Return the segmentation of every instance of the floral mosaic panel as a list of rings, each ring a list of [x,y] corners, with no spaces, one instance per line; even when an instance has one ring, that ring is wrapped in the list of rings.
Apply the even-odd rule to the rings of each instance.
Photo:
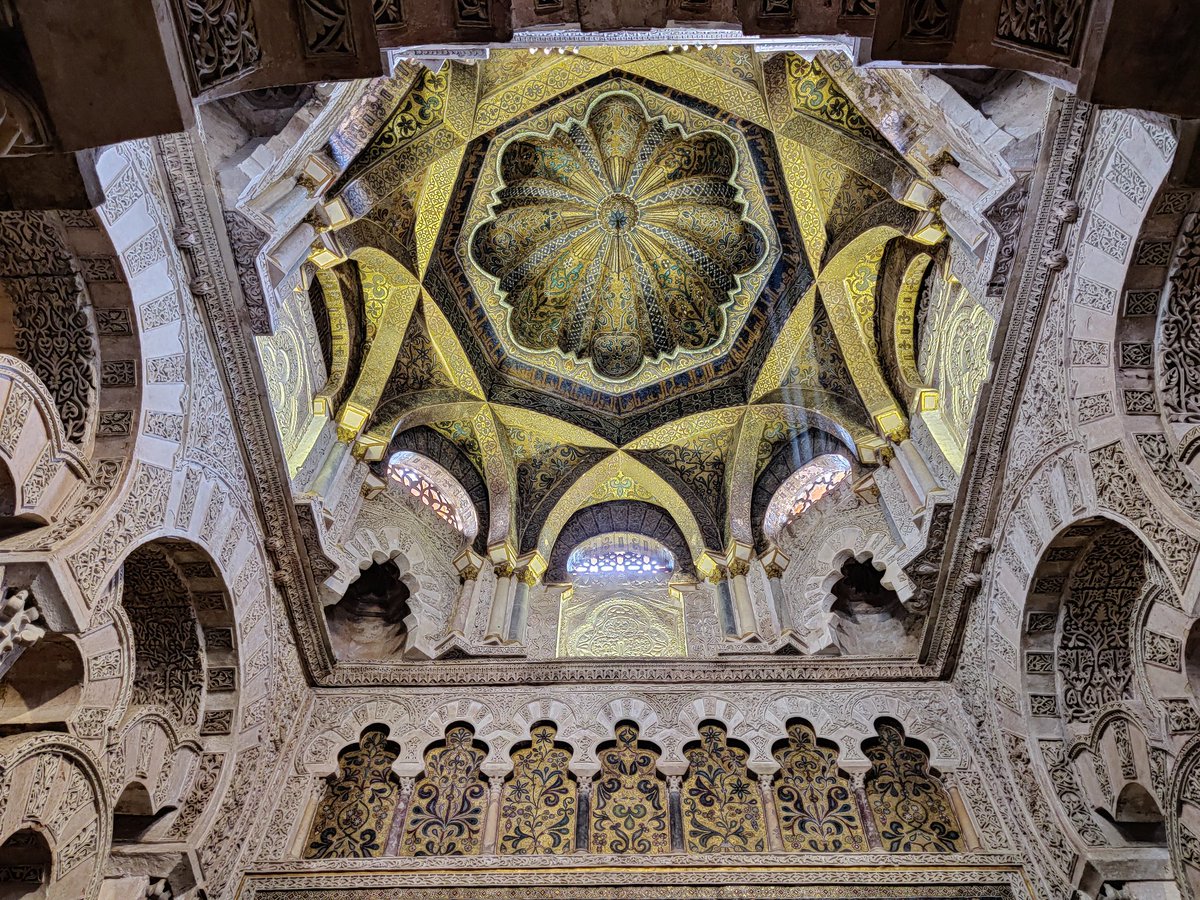
[[[458,724],[448,727],[444,739],[425,754],[425,770],[416,783],[406,822],[401,853],[407,856],[461,856],[478,854],[481,848],[487,789],[480,767],[487,753],[475,739],[473,730],[465,725]]]
[[[555,741],[556,727],[548,722],[532,727],[529,744],[512,752],[513,773],[505,782],[500,805],[500,836],[499,851],[505,855],[571,853],[574,849],[577,809],[577,786],[568,771],[572,751]]]
[[[398,754],[398,745],[388,741],[385,729],[371,728],[363,734],[359,743],[346,749],[339,757],[340,773],[328,786],[316,813],[305,857],[317,859],[336,858],[368,858],[381,856],[399,796],[399,783],[391,772],[391,766]]]
[[[776,745],[774,756],[780,767],[774,785],[774,793],[783,848],[788,851],[839,852],[866,852],[868,846],[849,779],[838,769],[836,748],[826,742],[819,742],[812,728],[805,722],[794,720],[788,724],[788,738]]]
[[[700,740],[684,750],[689,766],[682,790],[681,805],[686,846],[689,852],[763,852],[766,848],[766,831],[759,789],[747,770],[748,751],[729,743],[725,728],[720,724],[709,722],[700,726]]]
[[[593,787],[590,838],[590,848],[593,853],[666,853],[670,851],[667,791],[656,770],[659,753],[638,740],[639,727],[630,721],[617,724],[615,740],[599,751],[601,770]]]
[[[962,849],[961,829],[946,789],[929,769],[928,755],[923,749],[906,741],[903,731],[896,725],[880,722],[877,726],[878,738],[862,747],[873,767],[866,780],[867,798],[884,850],[891,852],[927,852],[936,853],[957,852]]]

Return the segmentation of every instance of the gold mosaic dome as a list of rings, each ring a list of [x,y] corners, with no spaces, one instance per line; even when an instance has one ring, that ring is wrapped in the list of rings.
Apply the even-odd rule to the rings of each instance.
[[[744,218],[745,205],[734,180],[738,158],[728,138],[710,130],[687,135],[681,126],[650,115],[635,95],[612,91],[595,99],[582,121],[572,119],[543,135],[523,135],[510,140],[498,158],[501,187],[494,192],[493,214],[474,231],[471,248],[476,262],[493,278],[510,312],[509,326],[512,339],[529,351],[558,350],[589,361],[599,375],[617,381],[634,375],[645,360],[708,348],[719,342],[727,327],[726,309],[742,275],[755,268],[766,253],[766,242],[758,228]]]

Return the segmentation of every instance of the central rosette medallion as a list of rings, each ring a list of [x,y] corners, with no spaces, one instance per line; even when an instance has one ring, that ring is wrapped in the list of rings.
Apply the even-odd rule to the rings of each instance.
[[[499,155],[499,182],[489,216],[474,230],[470,249],[477,264],[494,280],[508,312],[511,339],[531,352],[557,350],[589,363],[602,377],[619,382],[635,375],[646,360],[705,350],[720,342],[728,327],[727,312],[742,276],[759,266],[768,248],[762,232],[745,218],[745,204],[736,178],[738,158],[731,140],[713,130],[689,134],[663,117],[649,115],[638,97],[617,90],[595,98],[582,118],[555,125],[547,134],[522,134],[507,141]]]

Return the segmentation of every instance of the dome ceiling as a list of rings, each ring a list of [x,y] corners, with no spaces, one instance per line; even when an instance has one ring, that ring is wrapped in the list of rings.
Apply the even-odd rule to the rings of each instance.
[[[695,367],[726,350],[742,325],[778,249],[760,185],[737,161],[750,157],[740,134],[713,121],[711,129],[688,135],[678,121],[650,114],[636,94],[606,84],[544,114],[531,125],[550,124],[549,133],[524,133],[492,143],[466,222],[472,262],[495,280],[494,291],[472,278],[501,342],[535,367],[617,392]],[[654,106],[682,121],[687,111],[659,97]],[[591,100],[583,119],[565,118],[582,99]]]
[[[893,375],[915,370],[915,349],[880,324],[897,302],[881,294],[884,268],[912,273],[905,286],[913,294],[939,236],[935,214],[900,203],[919,179],[835,82],[826,64],[783,53],[765,59],[743,46],[675,52],[653,47],[588,47],[559,56],[497,49],[477,64],[446,63],[438,72],[403,65],[335,135],[328,150],[344,169],[323,199],[345,203],[352,221],[325,236],[310,297],[329,380],[316,398],[358,456],[377,462],[435,433],[457,466],[474,468],[489,494],[477,545],[503,543],[549,558],[559,533],[578,510],[611,502],[644,502],[668,511],[695,558],[732,540],[752,542],[751,497],[763,472],[785,476],[820,447],[845,447],[865,462],[905,428],[913,391]]]

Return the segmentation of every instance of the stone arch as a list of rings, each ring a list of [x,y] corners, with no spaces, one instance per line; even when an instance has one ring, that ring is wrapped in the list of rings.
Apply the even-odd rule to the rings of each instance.
[[[970,757],[970,751],[962,736],[956,732],[950,722],[949,708],[944,699],[934,696],[927,696],[919,701],[915,698],[864,692],[853,697],[848,704],[846,719],[827,735],[843,746],[843,758],[848,765],[866,763],[861,744],[877,736],[870,729],[877,721],[886,720],[899,724],[907,739],[919,742],[926,750],[931,765],[944,774],[960,770]]]
[[[155,230],[145,233],[145,217],[134,216],[142,230],[135,235],[123,234],[116,222],[135,200],[139,189],[129,178],[114,184],[101,166],[100,176],[109,197],[101,211],[11,212],[0,214],[0,307],[11,305],[0,341],[0,405],[4,410],[0,451],[11,467],[20,496],[18,514],[40,524],[55,520],[50,530],[15,539],[20,549],[41,549],[76,531],[125,473],[138,427],[146,374],[134,301],[136,276],[166,256],[166,240]],[[54,611],[50,615],[71,621],[71,614]],[[115,150],[101,156],[117,157]]]
[[[432,711],[420,727],[424,734],[413,736],[414,745],[438,740],[445,734],[446,730],[456,723],[468,725],[476,736],[488,735],[497,730],[495,711],[485,704],[475,699],[461,698],[442,703]]]
[[[600,534],[612,532],[624,532],[644,535],[662,543],[673,553],[679,570],[695,574],[695,562],[686,538],[670,513],[661,506],[641,500],[614,500],[585,507],[572,514],[559,533],[551,553],[545,577],[547,582],[563,582],[568,580],[567,563],[570,552],[582,541]]]
[[[397,736],[415,731],[412,727],[414,712],[410,705],[394,700],[381,698],[362,702],[346,711],[336,723],[323,730],[308,741],[299,757],[298,768],[307,773],[324,777],[336,774],[340,749],[357,739],[364,729],[374,724],[386,725],[389,729],[389,734]],[[401,758],[407,758],[411,741],[405,741],[405,755]]]
[[[1167,878],[1161,853],[1165,835],[1147,842],[1149,807],[1141,803],[1137,822],[1130,819],[1129,795],[1146,793],[1160,810],[1166,790],[1164,734],[1153,696],[1148,695],[1141,635],[1166,582],[1150,549],[1135,532],[1113,519],[1093,515],[1062,528],[1044,549],[1031,578],[1022,618],[1019,670],[1022,690],[1022,736],[1011,734],[1010,755],[1021,752],[1022,744],[1036,764],[1030,773],[1047,785],[1045,796],[1069,828],[1068,834],[1082,853],[1084,885],[1121,878],[1121,866],[1135,866],[1146,880]]]
[[[1167,838],[1171,853],[1171,860],[1177,882],[1186,889],[1187,896],[1200,897],[1200,734],[1191,738],[1180,751],[1166,804]]]
[[[5,260],[0,272],[0,289],[6,332],[1,338],[4,349],[26,362],[52,395],[58,417],[68,442],[82,448],[90,444],[96,424],[96,403],[100,380],[99,348],[90,299],[81,267],[68,245],[62,217],[54,212],[5,212],[0,215],[0,259]],[[95,227],[89,212],[84,217]]]
[[[123,583],[120,603],[131,625],[134,669],[130,712],[149,707],[158,708],[184,734],[204,736],[207,744],[225,742],[234,731],[243,672],[239,672],[238,639],[233,619],[233,605],[218,568],[205,550],[185,539],[159,538],[136,547],[122,562]]]
[[[802,466],[819,456],[827,454],[837,454],[854,462],[853,453],[839,440],[827,432],[816,428],[809,428],[802,431],[797,431],[775,448],[770,460],[754,482],[750,510],[752,531],[756,547],[760,553],[766,549],[769,543],[763,529],[764,520],[772,499],[790,475]]]
[[[48,896],[54,863],[52,849],[41,829],[34,827],[28,827],[14,833],[0,846],[0,900],[42,900]]]
[[[339,659],[384,659],[404,653],[415,630],[417,618],[410,610],[409,600],[413,597],[412,585],[415,580],[410,573],[404,574],[399,562],[402,557],[398,555],[380,562],[372,562],[351,581],[341,598],[324,608],[326,624],[335,657]]]
[[[0,739],[0,764],[5,774],[5,791],[0,794],[0,847],[16,833],[36,831],[50,848],[53,861],[46,897],[96,897],[103,874],[103,864],[111,839],[111,806],[98,765],[87,747],[65,735],[44,732],[34,736],[19,736]]]
[[[490,517],[490,494],[483,476],[459,446],[428,426],[419,425],[398,432],[393,436],[380,460],[371,464],[372,471],[379,477],[387,479],[387,462],[396,452],[407,450],[425,456],[437,463],[457,480],[474,505],[478,528],[472,542],[473,547],[479,554],[486,554]]]
[[[388,528],[383,533],[383,539],[374,531],[361,530],[354,541],[360,544],[373,541],[371,551],[355,560],[355,568],[344,566],[327,582],[323,591],[323,600],[328,623],[329,612],[354,592],[365,572],[394,571],[393,579],[404,594],[403,604],[407,611],[392,626],[396,632],[392,641],[394,645],[401,628],[404,633],[402,643],[390,651],[382,644],[373,651],[387,655],[399,653],[430,658],[436,655],[435,639],[441,634],[450,610],[443,592],[437,592],[436,576],[428,568],[424,551],[420,543],[396,529]],[[382,658],[374,655],[354,658]]]
[[[734,704],[724,698],[714,697],[702,697],[694,700],[680,710],[677,719],[679,727],[691,737],[696,736],[701,723],[710,720],[719,721],[727,730],[731,737],[749,738],[749,727],[745,713]]]
[[[0,410],[0,460],[4,465],[5,486],[2,541],[35,527],[46,524],[67,506],[75,489],[99,473],[96,467],[105,465],[89,459],[86,449],[71,443],[57,413],[54,396],[30,366],[14,356],[0,354]]]
[[[192,779],[192,770],[200,752],[200,745],[195,739],[181,739],[175,725],[169,718],[154,710],[146,710],[136,714],[109,745],[107,751],[112,762],[109,775],[114,807],[113,842],[125,844],[148,844],[170,840],[167,836],[175,821],[173,814],[183,803]]]
[[[794,593],[788,599],[801,614],[795,623],[806,628],[810,635],[809,652],[819,651],[852,653],[895,652],[910,639],[905,627],[911,613],[916,614],[916,587],[903,568],[902,551],[881,524],[878,529],[855,525],[836,526],[832,521],[833,530],[816,536],[820,541],[815,553],[800,563],[794,576],[785,582]],[[873,632],[856,623],[837,607],[839,600],[835,590],[844,578],[847,565],[869,566],[877,573],[882,590],[894,592],[900,608],[879,613],[884,630]],[[859,636],[868,639],[861,650]],[[881,646],[872,649],[872,641]]]
[[[930,389],[919,372],[920,341],[923,336],[920,326],[922,296],[938,265],[928,247],[898,239],[887,246],[880,269],[878,300],[880,305],[881,357],[884,363],[884,374],[894,395],[900,399],[911,415],[917,411],[916,401],[923,389]]]

